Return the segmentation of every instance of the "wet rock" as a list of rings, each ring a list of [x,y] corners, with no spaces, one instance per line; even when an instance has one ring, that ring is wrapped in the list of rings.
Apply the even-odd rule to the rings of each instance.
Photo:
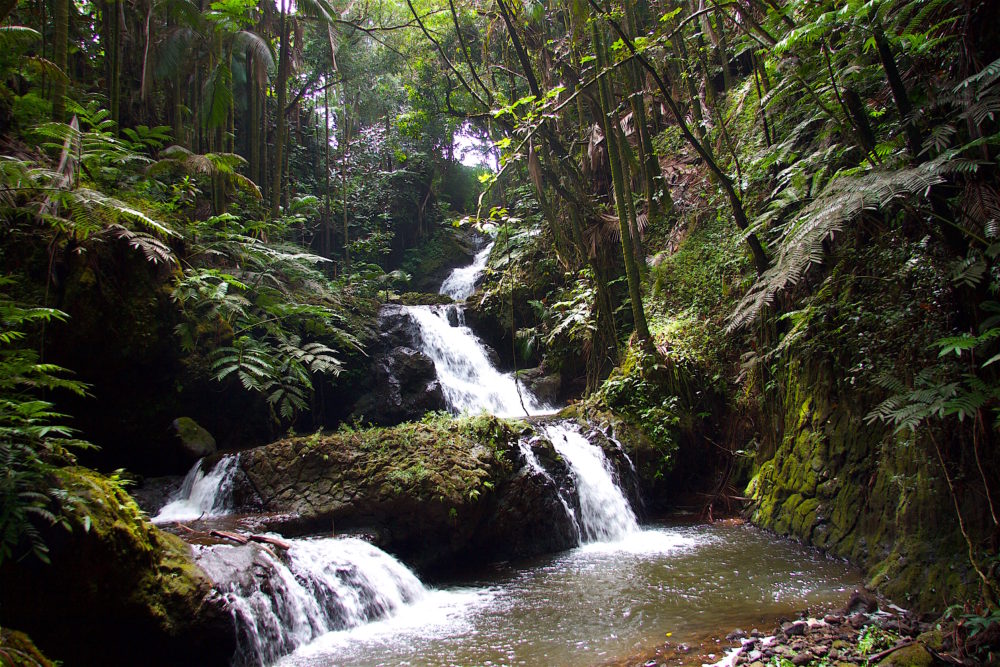
[[[791,660],[792,664],[798,666],[807,664],[812,661],[814,657],[812,653],[807,651],[794,655]]]
[[[365,531],[379,536],[378,544],[424,571],[445,568],[459,560],[465,564],[527,556],[569,548],[576,544],[576,532],[559,499],[557,487],[573,482],[565,464],[544,439],[535,444],[536,457],[547,472],[542,474],[527,465],[518,443],[522,435],[505,422],[489,416],[466,420],[405,424],[391,428],[286,439],[240,453],[240,465],[251,486],[258,491],[264,511],[277,513],[268,527],[289,536],[329,531],[332,524],[340,531]]]
[[[859,612],[867,614],[871,614],[878,610],[878,603],[873,594],[864,589],[856,589],[852,594],[845,608],[845,614],[849,616]]]
[[[205,429],[192,419],[188,417],[178,417],[172,421],[172,427],[179,441],[178,448],[180,454],[187,464],[191,465],[199,459],[216,453],[217,449],[215,438]]]
[[[438,381],[433,361],[426,355],[410,347],[399,346],[377,356],[373,360],[373,389],[359,400],[354,409],[354,416],[378,425],[392,425],[421,418],[426,412],[444,410],[447,406],[442,389]]]
[[[787,637],[799,636],[803,635],[808,626],[807,622],[801,621],[795,621],[797,622],[784,623],[781,627],[781,632]]]
[[[551,405],[557,403],[561,386],[561,376],[557,373],[548,374],[541,366],[536,368],[526,369],[518,372],[518,378],[523,381],[528,388],[540,401]]]
[[[736,629],[725,636],[727,641],[734,642],[744,638],[747,636],[746,632],[741,629]]]
[[[842,623],[844,619],[844,617],[838,614],[827,614],[822,617],[824,622],[830,625],[838,625]]]
[[[855,613],[847,618],[849,625],[855,629],[859,629],[868,623],[868,619],[866,615],[862,613]]]

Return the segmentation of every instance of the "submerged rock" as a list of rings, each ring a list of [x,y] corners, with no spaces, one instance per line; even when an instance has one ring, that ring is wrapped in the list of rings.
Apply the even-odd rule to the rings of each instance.
[[[211,582],[192,560],[189,546],[173,535],[162,532],[144,520],[134,501],[117,485],[93,471],[82,468],[60,469],[60,481],[69,498],[78,498],[80,510],[70,532],[54,526],[44,531],[51,564],[29,559],[18,563],[7,561],[0,569],[0,624],[13,625],[27,632],[47,655],[72,665],[227,665],[235,647],[235,633],[229,612],[212,590]]]

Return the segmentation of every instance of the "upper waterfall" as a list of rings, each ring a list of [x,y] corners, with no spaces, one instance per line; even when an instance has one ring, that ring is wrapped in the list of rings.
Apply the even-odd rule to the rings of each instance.
[[[455,412],[488,412],[497,416],[510,417],[544,413],[550,409],[539,401],[525,386],[516,384],[513,374],[500,372],[490,360],[486,347],[465,323],[461,306],[412,306],[407,309],[418,328],[420,350],[433,360],[448,405]]]
[[[446,306],[413,306],[406,308],[418,330],[418,346],[433,362],[449,408],[456,413],[466,412],[475,413],[484,411],[502,417],[511,417],[544,414],[553,409],[537,399],[527,387],[517,381],[513,374],[500,372],[490,359],[486,346],[465,323],[463,305]],[[439,292],[464,301],[474,293],[476,283],[483,272],[494,243],[492,241],[478,252],[471,264],[455,269],[443,282]]]
[[[463,301],[474,293],[476,282],[484,270],[495,242],[491,241],[476,254],[473,261],[470,265],[458,268],[452,271],[442,284],[439,293],[450,296],[457,301]]]

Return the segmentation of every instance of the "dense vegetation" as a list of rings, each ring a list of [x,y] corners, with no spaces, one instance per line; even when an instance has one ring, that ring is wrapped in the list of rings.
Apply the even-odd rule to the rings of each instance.
[[[0,1],[0,208],[0,460],[0,562],[47,555],[39,527],[85,525],[89,509],[61,477],[77,459],[103,469],[162,474],[183,468],[171,447],[170,420],[191,414],[231,448],[259,444],[292,429],[334,428],[349,416],[367,367],[378,304],[406,291],[433,291],[432,276],[463,259],[454,227],[488,229],[498,238],[470,315],[511,365],[559,378],[563,397],[588,397],[578,411],[613,415],[653,450],[642,471],[657,502],[668,506],[678,480],[696,478],[717,506],[747,495],[756,522],[861,562],[877,585],[920,606],[994,620],[999,604],[1000,399],[1000,191],[996,161],[1000,139],[1000,11],[987,0],[772,1],[510,2],[412,0],[357,3],[158,0],[147,2]],[[461,147],[483,140],[497,169],[461,165]]]

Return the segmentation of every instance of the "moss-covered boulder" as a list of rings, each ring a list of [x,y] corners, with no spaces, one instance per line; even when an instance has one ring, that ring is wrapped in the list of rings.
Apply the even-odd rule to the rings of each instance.
[[[36,561],[6,562],[0,569],[0,624],[14,626],[28,633],[47,655],[71,665],[132,665],[227,664],[236,646],[232,620],[222,601],[213,594],[211,583],[191,559],[189,547],[175,536],[164,533],[145,520],[133,500],[115,482],[84,468],[65,468],[60,473],[62,487],[79,515],[70,532],[57,527],[45,531],[51,564]]]
[[[56,667],[54,663],[45,656],[25,633],[7,628],[0,628],[0,665],[7,667]]]
[[[179,440],[179,449],[181,454],[191,465],[199,459],[216,453],[217,447],[215,439],[209,432],[190,417],[179,417],[173,421],[172,426]]]
[[[527,425],[486,416],[454,420],[446,418],[397,426],[284,439],[240,454],[240,465],[259,496],[264,510],[281,514],[271,525],[289,535],[358,530],[373,534],[380,545],[425,570],[451,564],[457,559],[479,561],[530,555],[574,546],[575,534],[558,497],[555,480],[567,478],[565,464],[555,456],[548,458],[554,469],[546,476],[526,465],[517,441],[531,431]],[[534,447],[545,448],[545,441],[536,441]]]

